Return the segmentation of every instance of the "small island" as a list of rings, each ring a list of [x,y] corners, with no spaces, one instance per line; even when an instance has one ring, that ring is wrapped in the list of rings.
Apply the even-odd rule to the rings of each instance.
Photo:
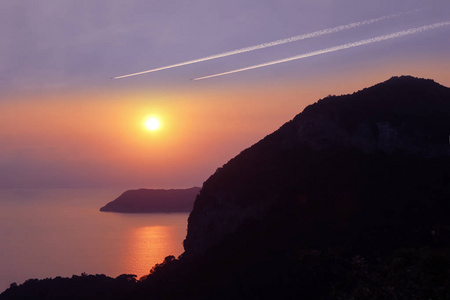
[[[201,188],[199,186],[186,189],[148,189],[128,190],[118,197],[101,208],[100,211],[105,212],[134,213],[166,213],[189,212],[192,210],[195,199]]]

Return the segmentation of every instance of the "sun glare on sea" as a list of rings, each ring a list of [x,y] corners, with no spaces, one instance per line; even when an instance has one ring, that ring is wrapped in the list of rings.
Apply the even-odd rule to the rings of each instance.
[[[161,125],[160,121],[156,118],[155,117],[151,117],[147,119],[146,119],[145,123],[145,127],[149,130],[151,131],[155,131],[159,129]]]

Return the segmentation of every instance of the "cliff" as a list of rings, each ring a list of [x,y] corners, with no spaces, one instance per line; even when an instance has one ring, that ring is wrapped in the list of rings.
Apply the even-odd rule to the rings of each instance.
[[[195,198],[200,190],[199,186],[186,189],[172,189],[168,190],[160,189],[149,189],[129,190],[125,192],[117,198],[100,209],[100,211],[107,212],[136,213],[154,213],[185,212],[191,212]]]
[[[394,77],[387,81],[349,95],[327,97],[306,108],[292,120],[256,144],[242,152],[216,171],[204,184],[188,220],[188,232],[184,244],[186,257],[199,255],[237,234],[246,231],[253,224],[263,227],[269,241],[269,232],[273,232],[273,237],[284,236],[292,243],[297,240],[310,246],[330,245],[337,242],[355,244],[358,240],[360,247],[370,247],[370,243],[377,241],[387,244],[404,242],[408,246],[418,240],[431,238],[429,233],[438,231],[440,221],[445,222],[443,211],[448,212],[449,181],[450,89],[429,80],[403,76]],[[257,233],[253,230],[249,238]]]

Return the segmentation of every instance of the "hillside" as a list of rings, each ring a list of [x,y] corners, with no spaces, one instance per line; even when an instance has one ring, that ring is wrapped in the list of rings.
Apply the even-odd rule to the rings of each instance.
[[[390,227],[394,222],[402,237],[396,237],[390,228],[392,240],[404,239],[412,242],[434,230],[446,219],[444,212],[448,212],[450,147],[449,143],[450,125],[450,89],[442,86],[433,81],[404,76],[397,77],[350,95],[327,97],[307,107],[291,121],[250,148],[245,150],[222,167],[204,183],[188,221],[188,232],[185,242],[186,255],[199,255],[222,240],[226,236],[235,232],[245,223],[260,221],[269,217],[280,218],[286,229],[280,224],[274,224],[273,230],[282,232],[286,230],[301,243],[326,244],[345,238],[350,242],[365,235],[367,227]]]

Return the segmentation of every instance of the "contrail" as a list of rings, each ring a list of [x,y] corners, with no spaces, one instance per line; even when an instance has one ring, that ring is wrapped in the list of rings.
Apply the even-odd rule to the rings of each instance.
[[[305,58],[337,51],[341,50],[360,46],[373,43],[396,38],[421,32],[434,29],[441,27],[450,25],[450,21],[447,21],[410,29],[376,37],[342,45],[332,47],[303,54],[283,59],[260,64],[247,67],[230,71],[207,76],[196,78],[192,80],[200,80],[245,71],[277,64]]]
[[[117,79],[139,75],[163,70],[182,66],[215,59],[252,51],[265,48],[284,44],[320,36],[328,34],[335,33],[353,28],[354,28],[397,17],[417,12],[423,9],[418,9],[414,11],[403,12],[396,14],[389,15],[363,21],[351,23],[346,25],[342,25],[313,32],[278,40],[257,45],[239,49],[226,52],[201,58],[188,61],[167,66],[144,71],[115,77],[112,79]]]

